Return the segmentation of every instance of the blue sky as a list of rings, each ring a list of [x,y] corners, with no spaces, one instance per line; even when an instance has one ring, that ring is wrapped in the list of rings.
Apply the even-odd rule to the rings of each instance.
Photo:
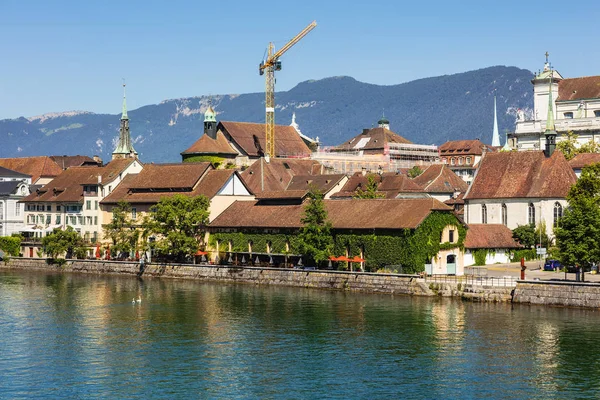
[[[597,4],[587,0],[569,3],[554,1],[430,1],[426,2],[380,1],[253,1],[231,0],[209,1],[82,1],[0,0],[0,119],[71,110],[80,110],[116,114],[120,111],[122,78],[126,78],[128,89],[128,107],[132,109],[166,99],[208,94],[260,92],[264,90],[264,78],[258,75],[257,69],[269,41],[279,48],[314,19],[319,25],[298,44],[282,57],[283,69],[277,76],[277,90],[287,90],[304,80],[344,75],[375,84],[396,84],[420,78],[456,73],[496,65],[509,65],[536,71],[543,66],[544,52],[549,50],[551,63],[565,78],[600,74],[600,53],[597,49],[600,15]]]

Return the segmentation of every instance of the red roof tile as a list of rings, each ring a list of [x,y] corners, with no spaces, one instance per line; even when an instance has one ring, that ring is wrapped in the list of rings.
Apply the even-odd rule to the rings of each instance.
[[[337,200],[324,200],[325,207],[333,227],[339,229],[416,229],[432,211],[445,211],[452,212],[451,208],[432,198],[427,199],[377,199],[361,200],[355,199],[343,201]],[[298,228],[302,226],[301,220],[304,212],[305,204],[279,205],[264,205],[254,202],[236,201],[211,223],[211,227],[220,228],[240,227],[249,228]]]
[[[459,177],[445,164],[435,164],[430,166],[420,175],[412,180],[424,189],[421,189],[427,193],[450,193],[459,192],[464,193],[468,188],[468,184]]]
[[[268,164],[261,158],[241,173],[242,178],[253,193],[260,193],[263,186],[265,191],[278,191],[286,189],[295,175],[316,175],[321,174],[322,166],[318,161],[309,160],[287,159],[271,159]]]
[[[600,153],[582,153],[577,155],[569,161],[570,166],[574,169],[581,169],[586,166],[600,162]]]
[[[346,176],[343,174],[329,174],[325,175],[320,174],[320,175],[294,175],[286,188],[286,191],[292,191],[296,190],[307,191],[314,187],[323,194],[327,193],[339,183]]]
[[[228,139],[231,138],[247,155],[256,157],[259,156],[256,141],[258,141],[260,148],[264,151],[266,150],[265,141],[265,133],[266,129],[265,124],[240,122],[221,121],[216,128],[223,132]],[[278,157],[286,156],[291,157],[309,157],[311,152],[294,127],[285,125],[275,125],[275,156]]]
[[[206,134],[204,134],[188,149],[181,153],[182,155],[189,154],[209,154],[238,155],[238,152],[233,149],[227,140],[224,136],[222,132],[218,131],[216,135],[216,139],[213,139]]]
[[[570,78],[561,80],[558,84],[559,92],[558,101],[571,101],[585,99],[600,98],[600,76],[588,76],[590,77]]]
[[[512,231],[506,226],[499,224],[469,224],[464,244],[465,248],[470,249],[514,249],[522,247],[512,238]]]
[[[464,198],[466,199],[539,198],[565,198],[570,188],[576,181],[576,177],[571,167],[560,151],[556,151],[547,159],[542,151],[520,151],[518,152],[508,152],[488,153],[483,157],[478,171]]]
[[[487,146],[479,140],[477,139],[475,140],[463,140],[449,141],[443,144],[439,147],[439,151],[440,155],[444,156],[451,155],[482,155],[484,151],[488,151],[491,146]]]
[[[85,163],[86,164],[92,164],[97,163],[93,159],[87,156],[78,155],[72,156],[68,156],[65,155],[61,156],[49,156],[57,165],[63,169],[65,169],[76,166],[81,166]]]
[[[126,201],[132,204],[155,204],[165,197],[173,197],[176,193],[192,197],[204,195],[212,199],[236,172],[230,169],[224,170],[215,170],[211,168],[209,163],[184,163],[182,164],[147,164],[140,174],[127,176],[116,189],[100,203],[105,204],[115,204],[122,200]]]
[[[0,159],[0,166],[32,176],[32,183],[36,182],[41,178],[53,178],[59,175],[63,172],[63,169],[56,164],[49,156],[35,156],[34,157],[12,158],[4,158]]]

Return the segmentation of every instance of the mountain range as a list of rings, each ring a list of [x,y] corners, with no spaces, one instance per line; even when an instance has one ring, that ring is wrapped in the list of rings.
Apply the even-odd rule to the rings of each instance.
[[[317,136],[323,145],[340,144],[361,132],[363,128],[375,126],[383,114],[390,122],[390,129],[415,143],[426,144],[441,144],[448,140],[480,138],[485,143],[491,143],[493,124],[493,97],[497,96],[498,122],[501,135],[514,129],[517,108],[530,115],[533,105],[531,80],[534,73],[517,67],[495,66],[468,72],[421,79],[397,85],[377,85],[360,82],[350,77],[342,76],[302,82],[290,90],[276,93],[276,123],[289,125],[294,111],[302,133],[313,138]],[[128,111],[132,140],[142,162],[177,162],[181,160],[180,153],[200,137],[203,131],[203,113],[210,104],[215,108],[218,120],[254,122],[264,122],[264,93],[250,93],[194,97],[174,99]],[[97,114],[85,111],[71,111],[32,117],[0,120],[0,157],[18,157],[36,155],[98,155],[108,161],[117,141],[120,115]],[[122,104],[115,102],[115,111],[120,111]]]

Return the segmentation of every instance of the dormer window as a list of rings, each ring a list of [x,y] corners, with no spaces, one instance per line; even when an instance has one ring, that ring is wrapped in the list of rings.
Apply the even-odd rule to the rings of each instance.
[[[564,114],[564,118],[567,119],[573,119],[573,112],[565,112]]]
[[[598,118],[600,118],[600,110],[595,110],[594,112],[594,116]]]

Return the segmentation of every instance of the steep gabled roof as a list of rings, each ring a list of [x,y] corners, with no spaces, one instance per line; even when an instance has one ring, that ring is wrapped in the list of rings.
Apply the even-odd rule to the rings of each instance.
[[[184,155],[199,154],[197,155],[208,154],[237,155],[239,153],[233,149],[221,131],[218,131],[216,135],[216,139],[213,139],[205,133],[189,148],[180,154]]]
[[[220,121],[216,129],[225,133],[226,138],[230,138],[240,149],[250,156],[257,157],[260,155],[257,147],[257,143],[262,151],[266,151],[265,136],[266,129],[265,124],[241,122]],[[294,127],[285,125],[275,125],[275,156],[280,157],[284,156],[291,157],[309,157],[311,152],[297,132]]]
[[[33,184],[41,178],[53,178],[61,174],[63,169],[56,164],[49,156],[35,156],[33,157],[11,158],[4,158],[0,159],[0,166],[25,174],[30,175],[32,179]]]
[[[515,198],[565,198],[570,188],[576,181],[575,173],[560,151],[556,151],[547,159],[542,151],[521,151],[519,152],[507,152],[489,153],[484,156],[478,171],[466,194],[464,199],[492,199]]]
[[[577,155],[569,161],[570,166],[574,169],[581,169],[586,166],[600,162],[600,153],[582,153]]]
[[[422,174],[413,179],[415,183],[422,187],[424,192],[431,193],[450,193],[459,192],[464,193],[468,188],[468,184],[459,177],[445,164],[435,164],[429,166]]]
[[[513,239],[511,230],[506,226],[499,224],[469,224],[464,244],[464,247],[468,249],[516,249],[522,247]]]
[[[600,98],[600,76],[590,76],[588,77],[570,78],[561,80],[558,84],[559,90],[559,95],[556,101],[572,101],[586,99]]]
[[[383,151],[388,143],[412,144],[412,142],[405,138],[385,128],[377,127],[378,128],[367,129],[353,138],[336,147],[335,150],[340,151],[353,151],[360,150],[372,152],[375,152],[379,150]]]
[[[271,159],[268,164],[261,158],[255,162],[245,170],[241,174],[243,180],[253,193],[259,193],[264,185],[264,191],[278,191],[286,189],[295,175],[311,176],[321,174],[322,166],[318,161],[310,160],[288,159]]]
[[[451,208],[432,198],[425,199],[378,199],[360,200],[354,199],[345,201],[331,200],[324,200],[329,219],[334,229],[413,229],[418,227],[432,211],[441,211],[452,212]],[[305,204],[275,205],[262,205],[258,202],[236,201],[211,223],[211,227],[218,228],[242,227],[247,228],[298,228],[302,226],[301,220],[304,212]]]

